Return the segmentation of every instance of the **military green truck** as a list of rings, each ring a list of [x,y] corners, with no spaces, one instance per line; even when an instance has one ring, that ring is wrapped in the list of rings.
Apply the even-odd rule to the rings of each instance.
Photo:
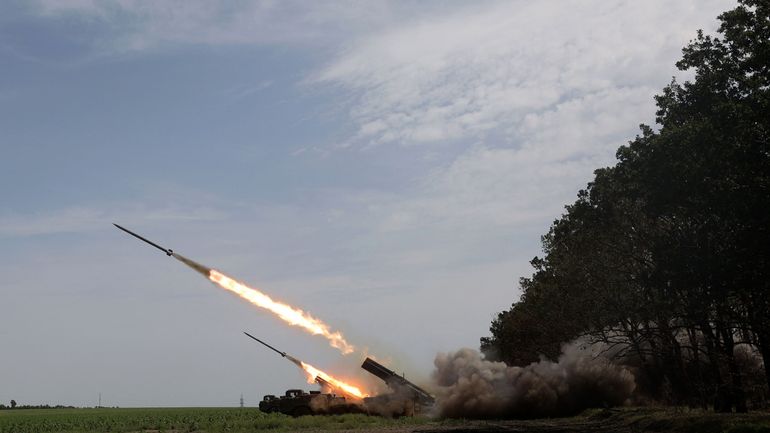
[[[363,363],[362,368],[385,382],[392,392],[371,397],[367,397],[353,402],[346,400],[344,396],[316,391],[305,392],[299,389],[289,389],[283,396],[265,395],[259,405],[260,410],[267,413],[281,413],[294,416],[357,413],[361,413],[391,417],[412,416],[419,414],[430,408],[435,402],[434,397],[418,386],[379,363],[367,357]],[[319,377],[315,380],[325,389],[335,390],[325,381]]]
[[[265,395],[259,404],[259,408],[262,412],[271,413],[281,413],[293,416],[334,414],[355,413],[362,413],[363,411],[359,405],[353,404],[346,401],[345,397],[314,391],[306,392],[300,389],[291,389],[286,391],[284,396]]]

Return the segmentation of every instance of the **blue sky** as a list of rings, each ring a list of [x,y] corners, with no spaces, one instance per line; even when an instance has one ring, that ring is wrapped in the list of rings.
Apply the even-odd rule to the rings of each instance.
[[[248,404],[291,387],[311,388],[294,366],[258,347],[240,333],[245,330],[306,361],[344,377],[365,380],[358,357],[343,357],[318,339],[284,325],[112,227],[114,221],[308,311],[412,378],[428,378],[436,352],[477,346],[492,318],[518,298],[517,279],[530,273],[528,261],[539,252],[539,237],[599,167],[613,163],[615,149],[636,135],[638,123],[653,123],[653,97],[673,76],[688,79],[673,67],[682,47],[700,28],[713,33],[717,15],[735,4],[724,0],[645,1],[365,2],[48,1],[6,2],[0,7],[0,299],[0,402],[94,405],[100,391],[106,405],[137,406],[235,405],[242,392]]]

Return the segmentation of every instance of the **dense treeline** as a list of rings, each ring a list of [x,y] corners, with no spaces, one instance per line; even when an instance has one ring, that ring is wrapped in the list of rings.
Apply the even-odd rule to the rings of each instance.
[[[657,98],[657,129],[642,125],[640,135],[617,151],[617,165],[595,171],[595,178],[542,238],[544,257],[533,259],[534,275],[521,280],[522,298],[492,322],[491,336],[480,341],[486,355],[518,366],[545,357],[556,358],[562,344],[577,339],[605,344],[609,353],[635,370],[640,391],[662,402],[697,405],[713,404],[716,411],[745,411],[750,405],[767,404],[770,375],[770,0],[742,0],[736,9],[720,14],[719,38],[701,33],[685,47],[677,68],[696,72],[694,79],[683,84],[672,81]]]
[[[57,405],[52,406],[47,404],[43,405],[17,405],[5,406],[4,404],[0,404],[0,410],[21,409],[75,409],[75,406]]]

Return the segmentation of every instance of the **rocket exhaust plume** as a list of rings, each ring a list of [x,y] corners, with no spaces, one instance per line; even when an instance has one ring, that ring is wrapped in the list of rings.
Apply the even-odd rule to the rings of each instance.
[[[301,361],[284,352],[280,351],[274,347],[244,331],[244,334],[253,339],[292,362],[305,372],[307,376],[308,383],[317,383],[325,387],[327,387],[347,396],[362,399],[369,396],[356,387],[332,376],[327,373],[322,371],[311,365]]]
[[[234,293],[255,305],[266,309],[291,325],[300,327],[314,335],[320,335],[326,338],[332,347],[338,348],[345,355],[355,351],[355,347],[348,343],[339,331],[331,332],[328,325],[310,315],[302,310],[283,303],[272,300],[269,296],[255,289],[236,281],[216,270],[211,269],[208,276],[209,279],[223,288]]]
[[[119,229],[145,242],[162,251],[168,256],[172,256],[201,274],[222,288],[231,292],[257,306],[269,311],[290,325],[299,327],[314,335],[320,335],[327,339],[332,347],[336,348],[344,354],[355,352],[355,347],[347,342],[343,335],[338,331],[332,332],[328,325],[304,311],[281,302],[276,301],[260,291],[237,281],[216,270],[200,264],[155,243],[133,232],[118,225],[113,224]]]
[[[205,266],[187,258],[177,253],[172,253],[172,256],[178,260],[191,268],[196,271],[200,273],[207,278],[208,278],[212,270],[212,269]]]
[[[364,393],[361,389],[336,378],[320,370],[309,364],[300,361],[301,367],[307,375],[308,383],[320,382],[318,378],[327,383],[335,390],[339,391],[347,396],[351,396],[360,399],[368,397],[368,394]]]
[[[441,353],[436,356],[433,379],[437,392],[437,415],[443,418],[530,418],[575,415],[588,407],[605,407],[621,405],[628,399],[635,388],[634,375],[625,368],[612,364],[609,360],[598,355],[601,351],[599,347],[587,347],[574,343],[563,347],[562,354],[557,361],[542,360],[526,366],[516,367],[486,360],[474,349],[462,349],[453,353]]]

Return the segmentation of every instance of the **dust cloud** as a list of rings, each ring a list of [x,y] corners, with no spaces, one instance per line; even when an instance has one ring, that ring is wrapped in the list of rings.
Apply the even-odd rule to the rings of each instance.
[[[572,415],[590,407],[605,407],[621,405],[628,399],[636,386],[633,374],[626,369],[616,365],[600,355],[597,348],[587,348],[577,344],[564,345],[562,354],[556,362],[544,360],[522,367],[510,367],[503,363],[485,360],[479,352],[466,348],[455,352],[437,354],[434,363],[436,368],[432,377],[437,398],[434,415],[443,418],[528,418]]]

